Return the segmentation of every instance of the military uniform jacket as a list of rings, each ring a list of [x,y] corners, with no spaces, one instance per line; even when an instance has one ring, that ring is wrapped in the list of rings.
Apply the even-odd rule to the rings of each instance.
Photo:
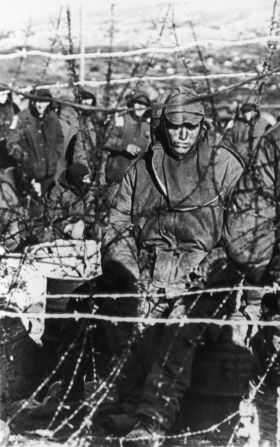
[[[147,151],[151,140],[150,135],[150,123],[143,118],[138,120],[132,118],[130,114],[126,113],[123,117],[123,126],[111,128],[111,133],[106,142],[106,146],[110,151],[110,155],[107,162],[106,171],[106,180],[110,183],[120,183],[133,161],[134,157],[126,151],[128,145],[133,144],[137,146],[141,149],[140,155]]]
[[[12,156],[20,163],[28,169],[33,171],[35,180],[45,180],[55,175],[57,168],[57,162],[63,152],[63,135],[59,119],[54,111],[50,111],[44,114],[43,118],[35,117],[29,109],[19,113],[16,118],[15,128],[11,130],[7,145],[9,153]]]
[[[250,145],[249,134],[249,125],[244,123],[235,123],[231,138],[226,139],[227,146],[235,151],[243,151],[242,156],[245,161],[246,168],[235,189],[228,215],[228,223],[224,236],[224,242],[229,256],[240,269],[245,272],[249,280],[255,282],[260,280],[267,269],[276,281],[280,281],[280,124],[276,125],[263,134],[254,139],[254,143]]]
[[[216,246],[221,236],[226,217],[227,209],[232,192],[243,170],[242,162],[236,156],[225,148],[219,148],[206,136],[180,161],[169,155],[158,141],[128,172],[115,197],[110,214],[108,227],[105,232],[103,243],[103,264],[104,272],[112,266],[120,271],[128,273],[138,280],[140,280],[149,260],[149,270],[153,284],[158,287],[167,287],[172,284],[187,283],[189,271],[198,266],[210,250]]]

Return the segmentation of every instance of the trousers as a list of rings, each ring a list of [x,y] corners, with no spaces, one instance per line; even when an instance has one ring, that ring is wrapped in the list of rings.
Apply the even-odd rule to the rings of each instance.
[[[156,324],[152,325],[146,324],[138,325],[130,323],[121,323],[117,325],[110,323],[105,323],[106,342],[113,352],[121,354],[126,350],[126,361],[117,382],[120,402],[134,403],[137,416],[145,415],[157,421],[166,431],[172,426],[176,414],[180,407],[180,401],[191,383],[193,361],[199,345],[203,341],[205,333],[210,326],[202,322],[193,324]],[[193,318],[206,318],[210,317],[219,318],[230,315],[235,309],[235,305],[229,297],[214,299],[208,295],[202,293],[189,296],[180,296],[173,299],[166,298],[163,290],[159,290],[150,297],[144,298],[108,300],[101,305],[100,312],[108,315],[131,316],[161,318],[171,319],[186,316]],[[130,288],[126,283],[126,294]],[[131,286],[131,294],[136,291]]]

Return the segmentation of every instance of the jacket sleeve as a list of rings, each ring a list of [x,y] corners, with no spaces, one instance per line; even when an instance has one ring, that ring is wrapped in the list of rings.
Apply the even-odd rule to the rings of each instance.
[[[15,114],[12,124],[11,124],[7,141],[7,150],[10,156],[14,157],[17,161],[21,160],[22,157],[24,153],[23,147],[23,143],[25,135],[25,123],[20,114],[16,115]]]
[[[115,276],[119,280],[124,279],[136,282],[139,278],[138,255],[133,230],[132,217],[132,209],[135,180],[135,167],[132,167],[124,178],[116,195],[109,216],[109,223],[104,232],[101,251],[102,265],[104,275]]]
[[[235,221],[236,215],[235,211],[233,214],[232,202],[232,198],[233,194],[242,175],[243,171],[243,166],[236,159],[232,159],[232,160],[229,164],[228,169],[229,173],[228,173],[225,185],[224,202],[223,228],[222,232],[222,236],[221,240],[223,245],[231,252],[231,247],[237,243],[236,236],[235,227],[232,232],[232,220]]]
[[[58,118],[56,120],[56,150],[57,156],[56,171],[54,177],[56,181],[58,180],[61,174],[66,167],[66,151],[64,141],[64,136],[61,124]]]
[[[280,133],[273,141],[271,140],[266,142],[266,145],[270,146],[270,152],[274,152],[275,179],[274,187],[275,205],[275,240],[272,257],[268,266],[267,271],[270,278],[274,281],[280,283]]]
[[[87,120],[81,117],[79,123],[79,129],[76,140],[75,145],[73,157],[73,163],[78,162],[83,164],[88,167],[90,163],[93,163],[94,157],[96,150],[96,133],[94,125],[89,119]]]
[[[57,150],[60,157],[62,155],[60,154],[64,154],[64,137],[62,129],[62,127],[58,118],[57,119],[56,121],[57,125]]]
[[[124,150],[123,141],[124,127],[124,123],[119,123],[122,125],[116,125],[116,124],[115,120],[111,120],[107,126],[106,131],[106,135],[104,147],[105,150],[109,150],[111,152],[121,152]]]
[[[74,152],[73,159],[74,163],[78,162],[83,164],[88,167],[88,162],[86,150],[86,135],[80,130],[77,135]]]

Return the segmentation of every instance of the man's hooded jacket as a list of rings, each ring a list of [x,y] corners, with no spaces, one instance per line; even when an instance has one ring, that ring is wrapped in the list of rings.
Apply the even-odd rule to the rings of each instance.
[[[105,232],[103,243],[103,267],[105,275],[110,270],[121,276],[128,276],[133,280],[143,280],[148,267],[150,278],[156,287],[168,287],[169,285],[188,282],[190,272],[197,267],[211,249],[216,246],[221,237],[225,221],[225,215],[232,192],[243,170],[241,159],[232,152],[222,147],[216,147],[215,142],[203,127],[196,143],[182,160],[178,160],[170,151],[165,138],[164,129],[160,128],[157,134],[159,139],[139,161],[129,169],[115,197],[109,219],[109,225]]]
[[[226,135],[222,143],[230,150],[240,153],[245,161],[246,168],[236,187],[229,212],[227,226],[224,235],[224,242],[228,255],[235,264],[247,277],[251,282],[258,282],[267,271],[272,278],[278,281],[280,280],[280,234],[279,230],[280,214],[279,202],[280,192],[280,125],[277,124],[266,132],[260,132],[261,123],[259,119],[254,126],[244,122],[237,121]]]

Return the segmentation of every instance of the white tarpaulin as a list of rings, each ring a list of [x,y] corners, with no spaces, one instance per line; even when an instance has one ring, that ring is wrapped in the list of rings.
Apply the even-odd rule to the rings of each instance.
[[[92,240],[83,241],[79,240],[74,240],[68,241],[62,240],[58,240],[54,242],[36,245],[28,248],[24,254],[13,254],[3,256],[0,265],[0,295],[5,297],[5,303],[7,308],[26,313],[21,319],[31,338],[37,343],[41,343],[41,337],[44,331],[44,320],[38,316],[37,320],[28,318],[28,312],[44,313],[46,308],[47,288],[47,278],[66,279],[76,279],[87,280],[95,277],[101,274],[100,257],[100,244]]]

